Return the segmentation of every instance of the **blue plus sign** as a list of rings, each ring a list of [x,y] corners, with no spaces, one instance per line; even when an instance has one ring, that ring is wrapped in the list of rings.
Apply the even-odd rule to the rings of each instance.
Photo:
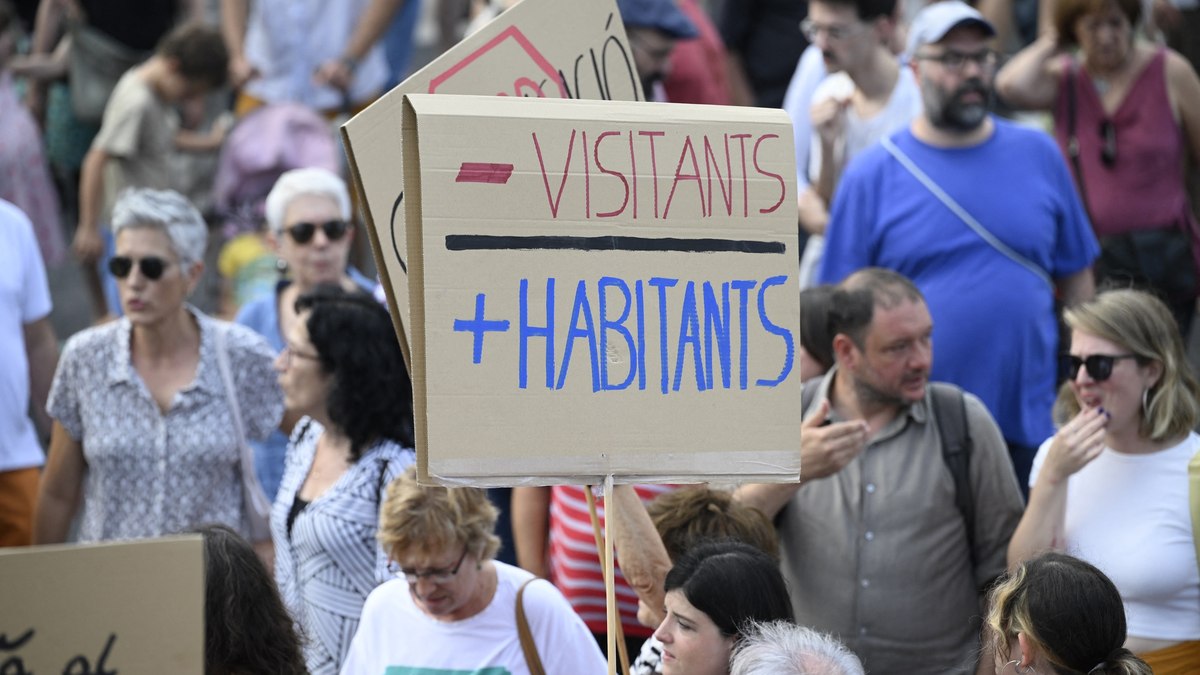
[[[509,328],[509,320],[485,320],[485,293],[479,293],[476,297],[475,316],[474,320],[460,319],[455,319],[453,330],[457,332],[469,332],[474,333],[473,346],[473,364],[481,363],[484,333],[489,332],[506,332]]]

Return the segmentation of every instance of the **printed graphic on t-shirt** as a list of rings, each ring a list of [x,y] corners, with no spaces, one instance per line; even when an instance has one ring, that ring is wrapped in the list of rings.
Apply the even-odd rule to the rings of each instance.
[[[490,667],[473,670],[451,670],[443,668],[415,668],[410,665],[389,665],[388,669],[384,670],[383,675],[512,675],[508,669],[497,665],[490,665]]]

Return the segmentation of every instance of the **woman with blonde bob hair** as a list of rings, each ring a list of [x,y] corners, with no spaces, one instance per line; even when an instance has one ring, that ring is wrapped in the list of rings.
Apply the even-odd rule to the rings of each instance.
[[[518,628],[520,610],[545,673],[601,674],[607,669],[599,648],[582,621],[554,586],[517,567],[493,560],[501,542],[493,533],[498,513],[482,489],[420,485],[412,468],[390,485],[380,515],[379,542],[390,558],[390,568],[400,578],[383,583],[370,594],[342,672],[348,674],[390,672],[393,667],[406,672],[480,672],[493,668],[518,675],[532,672],[528,664],[532,656],[523,650]]]
[[[1063,550],[1092,563],[1111,578],[1127,609],[1128,633],[1124,646],[1143,657],[1159,675],[1200,672],[1200,579],[1189,502],[1188,464],[1200,450],[1200,437],[1192,430],[1200,419],[1200,386],[1191,372],[1174,319],[1163,302],[1146,292],[1114,289],[1066,311],[1065,318],[1071,330],[1071,347],[1062,360],[1069,381],[1062,388],[1054,411],[1060,430],[1042,445],[1032,465],[1030,502],[1009,546],[1010,566],[1048,549]]]
[[[1069,555],[1050,552],[1020,564],[991,591],[986,626],[991,648],[996,657],[996,672],[1025,674],[1152,675],[1149,665],[1122,646],[1126,639],[1126,620],[1120,595],[1110,579],[1094,566]]]

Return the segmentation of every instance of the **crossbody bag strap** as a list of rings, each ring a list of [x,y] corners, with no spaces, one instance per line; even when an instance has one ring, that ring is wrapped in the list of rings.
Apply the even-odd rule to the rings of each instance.
[[[224,385],[235,433],[238,439],[243,487],[243,497],[252,502],[244,506],[262,518],[266,518],[270,511],[271,504],[259,482],[255,467],[253,453],[248,444],[240,411],[240,406],[233,380],[227,348],[227,338],[228,326],[217,323],[214,332],[218,366]],[[267,531],[251,532],[256,537],[270,536]],[[252,530],[257,528],[252,523]]]
[[[523,602],[523,595],[527,586],[539,578],[535,577],[523,583],[518,591],[516,598],[516,619],[519,638],[530,675],[546,675],[540,659],[525,612]]]
[[[1045,270],[998,239],[948,194],[913,161],[910,157],[894,144],[886,135],[881,141],[882,146],[911,174],[954,214],[991,247],[1039,277],[1052,291],[1055,287],[1053,281]]]

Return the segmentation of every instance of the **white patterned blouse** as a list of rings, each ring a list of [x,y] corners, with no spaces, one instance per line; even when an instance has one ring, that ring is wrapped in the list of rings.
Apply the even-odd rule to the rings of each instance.
[[[338,673],[358,626],[365,598],[377,585],[393,577],[387,570],[387,556],[376,540],[379,509],[389,483],[403,473],[416,460],[413,451],[385,439],[368,448],[328,490],[292,516],[296,494],[305,481],[314,460],[317,442],[324,430],[318,422],[306,418],[298,422],[288,450],[285,471],[271,514],[271,526],[276,555],[275,576],[285,603],[307,640],[305,647],[306,666],[313,675]]]
[[[212,319],[189,307],[200,328],[200,356],[194,380],[178,392],[166,413],[162,412],[132,364],[130,349],[131,324],[127,318],[80,332],[66,342],[46,405],[49,412],[81,446],[86,464],[78,540],[82,542],[153,537],[187,531],[208,523],[223,523],[247,535],[242,496],[240,439],[236,438],[227,392],[218,366],[215,330],[224,325],[229,362],[246,434],[258,440],[279,425],[283,410],[282,396],[272,365],[274,354],[265,341],[252,330]]]

